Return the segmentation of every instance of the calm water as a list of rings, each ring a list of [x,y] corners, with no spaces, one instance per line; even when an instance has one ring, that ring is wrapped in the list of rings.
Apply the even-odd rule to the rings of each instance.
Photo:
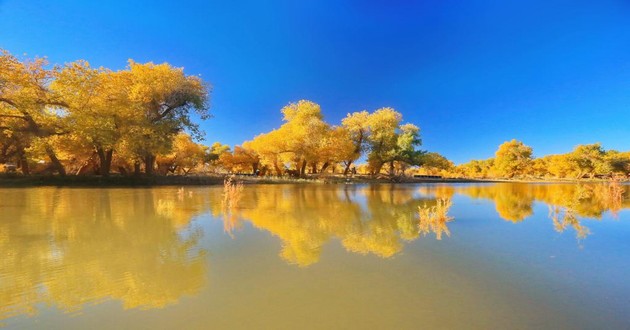
[[[15,328],[131,328],[300,329],[317,328],[404,329],[431,328],[587,328],[630,328],[630,194],[615,199],[606,185],[463,184],[459,185],[278,185],[246,187],[236,209],[222,209],[222,188],[81,189],[65,188],[0,189],[0,326]],[[446,219],[420,219],[419,208],[432,208],[438,201],[451,202]]]

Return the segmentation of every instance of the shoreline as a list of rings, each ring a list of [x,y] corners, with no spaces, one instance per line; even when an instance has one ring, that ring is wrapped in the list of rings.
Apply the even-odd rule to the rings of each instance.
[[[181,176],[154,176],[150,177],[142,176],[112,176],[108,177],[92,176],[33,176],[11,175],[0,175],[0,187],[43,187],[47,186],[66,187],[145,187],[168,186],[210,186],[223,185],[224,180],[227,175]],[[512,180],[504,179],[437,178],[417,178],[409,177],[383,178],[373,178],[361,176],[352,177],[334,176],[328,176],[304,178],[272,177],[263,177],[241,176],[237,175],[235,179],[247,185],[256,184],[402,184],[425,183],[503,183],[558,184],[599,183],[609,182],[609,180],[601,179],[587,179],[577,180],[557,179],[535,180],[516,179]]]
[[[142,176],[135,177],[117,176],[104,177],[96,176],[23,176],[19,175],[11,176],[0,176],[0,187],[42,187],[46,186],[69,187],[143,187],[166,186],[210,186],[223,185],[227,175],[203,176],[154,176],[150,177]],[[323,177],[301,178],[237,176],[236,179],[246,185],[259,184],[340,184],[349,183],[353,184],[374,183],[384,184],[401,183],[469,183],[482,181],[470,179],[436,179],[398,178],[398,180],[392,180],[388,178],[372,178],[356,177],[352,178],[338,177]]]

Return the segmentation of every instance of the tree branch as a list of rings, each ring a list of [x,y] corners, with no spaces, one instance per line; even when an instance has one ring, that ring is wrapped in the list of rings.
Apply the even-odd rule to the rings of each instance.
[[[24,120],[28,120],[27,119],[25,116],[15,115],[10,115],[0,114],[0,117],[11,118],[15,118]]]
[[[176,109],[180,107],[186,106],[188,102],[183,102],[183,103],[166,107],[161,113],[159,112],[158,111],[158,116],[151,121],[154,123],[164,118],[170,113]]]
[[[0,102],[3,102],[8,104],[12,106],[13,107],[17,108],[17,107],[16,103],[10,100],[11,99],[4,98],[0,98]]]

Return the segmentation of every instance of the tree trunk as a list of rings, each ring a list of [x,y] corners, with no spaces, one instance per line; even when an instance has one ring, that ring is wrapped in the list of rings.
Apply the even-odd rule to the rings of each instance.
[[[155,160],[155,156],[153,155],[147,155],[144,160],[145,164],[145,174],[148,176],[152,176],[154,173]]]
[[[253,164],[252,162],[252,174],[255,175],[257,174],[259,164],[258,162],[254,162]]]
[[[54,168],[59,174],[61,176],[66,176],[66,172],[64,167],[63,165],[57,157],[54,151],[50,145],[45,145],[45,150],[48,156],[49,157]]]
[[[394,161],[390,161],[389,164],[389,175],[393,177],[395,174],[395,172]]]
[[[320,173],[322,173],[323,174],[325,170],[329,167],[330,163],[329,162],[325,162],[322,166],[321,170],[320,168]]]
[[[305,172],[307,164],[306,160],[304,160],[301,165],[300,169],[299,170],[299,177],[303,177],[305,176]]]
[[[317,164],[318,163],[314,162],[311,164],[311,168],[312,174],[317,174]]]
[[[113,149],[104,150],[104,149],[100,147],[98,148],[97,149],[97,154],[99,158],[100,164],[100,174],[105,177],[107,177],[110,175],[111,165],[113,153]]]
[[[343,174],[344,174],[344,176],[348,175],[350,168],[351,164],[352,166],[353,161],[348,161],[350,162],[345,162],[346,166],[345,166]]]
[[[276,174],[276,176],[282,176],[282,171],[279,166],[277,162],[277,161],[273,163],[274,167],[274,170]]]
[[[379,162],[374,169],[372,175],[375,176],[379,174],[380,174],[382,168],[384,164],[381,162]]]
[[[141,171],[140,169],[140,165],[141,165],[139,161],[135,161],[134,166],[134,176],[139,176]]]
[[[25,154],[23,150],[22,150],[19,155],[19,167],[20,167],[23,174],[26,175],[30,175],[30,170],[29,166],[28,161]]]

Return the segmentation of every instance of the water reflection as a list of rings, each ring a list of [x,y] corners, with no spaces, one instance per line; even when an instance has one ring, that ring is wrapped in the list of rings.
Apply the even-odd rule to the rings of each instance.
[[[304,186],[268,186],[263,189],[245,189],[239,207],[236,211],[238,218],[249,222],[255,227],[267,231],[280,238],[282,242],[280,256],[289,263],[305,266],[318,262],[323,244],[333,239],[339,239],[345,249],[352,252],[389,257],[402,250],[402,241],[416,239],[419,234],[417,214],[418,207],[431,199],[422,197],[415,189],[387,186]],[[238,227],[230,223],[230,228]]]
[[[240,206],[224,217],[225,227],[230,229],[230,234],[242,225],[242,221],[249,222],[255,227],[271,233],[282,241],[280,256],[289,263],[301,266],[308,266],[319,261],[322,248],[329,241],[338,239],[347,251],[387,258],[399,253],[403,247],[403,241],[411,241],[431,233],[439,240],[451,234],[447,224],[455,219],[448,215],[452,197],[457,194],[477,199],[487,199],[493,202],[499,217],[507,221],[518,223],[533,215],[535,202],[542,202],[550,206],[549,218],[555,230],[561,232],[573,227],[579,240],[584,238],[591,232],[580,222],[587,218],[601,219],[605,211],[615,212],[630,206],[625,189],[602,184],[579,185],[569,184],[560,185],[528,184],[489,184],[485,185],[445,185],[415,186],[411,185],[335,186],[268,186],[263,189],[258,188],[244,189]]]
[[[198,207],[208,203],[198,200],[207,196],[203,195],[179,194],[169,189],[69,189],[42,188],[38,189],[0,189],[0,208],[2,215],[0,226],[0,320],[19,314],[37,314],[36,304],[43,303],[56,307],[66,312],[76,312],[86,304],[111,299],[120,301],[124,308],[158,308],[175,303],[183,296],[196,294],[205,284],[207,267],[203,249],[197,247],[202,231],[190,225],[191,218],[203,210]]]
[[[497,212],[501,218],[509,221],[518,222],[523,220],[532,214],[532,203],[536,201],[550,205],[568,208],[578,216],[583,217],[600,219],[606,211],[617,212],[623,208],[630,208],[630,202],[628,192],[623,186],[617,187],[606,184],[491,184],[493,185],[463,186],[456,189],[457,192],[473,198],[491,199],[495,204]]]
[[[549,216],[556,231],[562,233],[569,227],[575,229],[577,239],[584,239],[590,234],[590,230],[580,222],[585,219],[601,219],[605,212],[611,212],[614,218],[621,209],[630,207],[630,201],[627,186],[623,186],[617,183],[609,184],[556,184],[552,185],[544,184],[497,184],[485,186],[468,186],[460,187],[457,192],[473,198],[479,198],[490,199],[495,203],[496,211],[502,219],[514,222],[520,222],[533,214],[533,205],[535,201],[547,204],[549,208]]]
[[[590,234],[590,230],[586,226],[582,225],[573,208],[556,206],[549,206],[549,217],[553,222],[554,229],[558,232],[562,233],[569,227],[573,228],[576,232],[576,237],[579,239],[584,239]]]
[[[420,232],[424,234],[425,236],[430,233],[435,233],[436,240],[441,240],[443,234],[450,237],[450,232],[446,224],[454,219],[447,214],[452,205],[451,199],[441,198],[436,200],[436,205],[432,206],[425,205],[419,208],[419,226]]]
[[[85,305],[110,300],[119,301],[124,308],[158,308],[177,303],[184,296],[198,294],[207,283],[207,254],[200,241],[203,233],[199,224],[191,219],[208,212],[224,222],[225,231],[238,240],[241,228],[251,226],[280,239],[279,256],[292,265],[307,266],[319,262],[324,245],[336,241],[348,252],[388,258],[400,253],[407,242],[416,240],[457,239],[456,225],[466,225],[465,212],[477,206],[466,201],[470,198],[492,201],[499,217],[510,222],[523,222],[537,210],[536,203],[545,203],[549,208],[549,226],[560,232],[573,229],[580,240],[587,237],[590,231],[582,222],[587,219],[601,219],[605,212],[615,213],[630,206],[628,189],[606,185],[558,185],[488,184],[478,185],[293,185],[248,186],[243,189],[238,203],[226,208],[221,187],[202,188],[108,189],[0,189],[0,321],[19,314],[36,315],[38,305],[54,306],[65,312],[77,312]]]

